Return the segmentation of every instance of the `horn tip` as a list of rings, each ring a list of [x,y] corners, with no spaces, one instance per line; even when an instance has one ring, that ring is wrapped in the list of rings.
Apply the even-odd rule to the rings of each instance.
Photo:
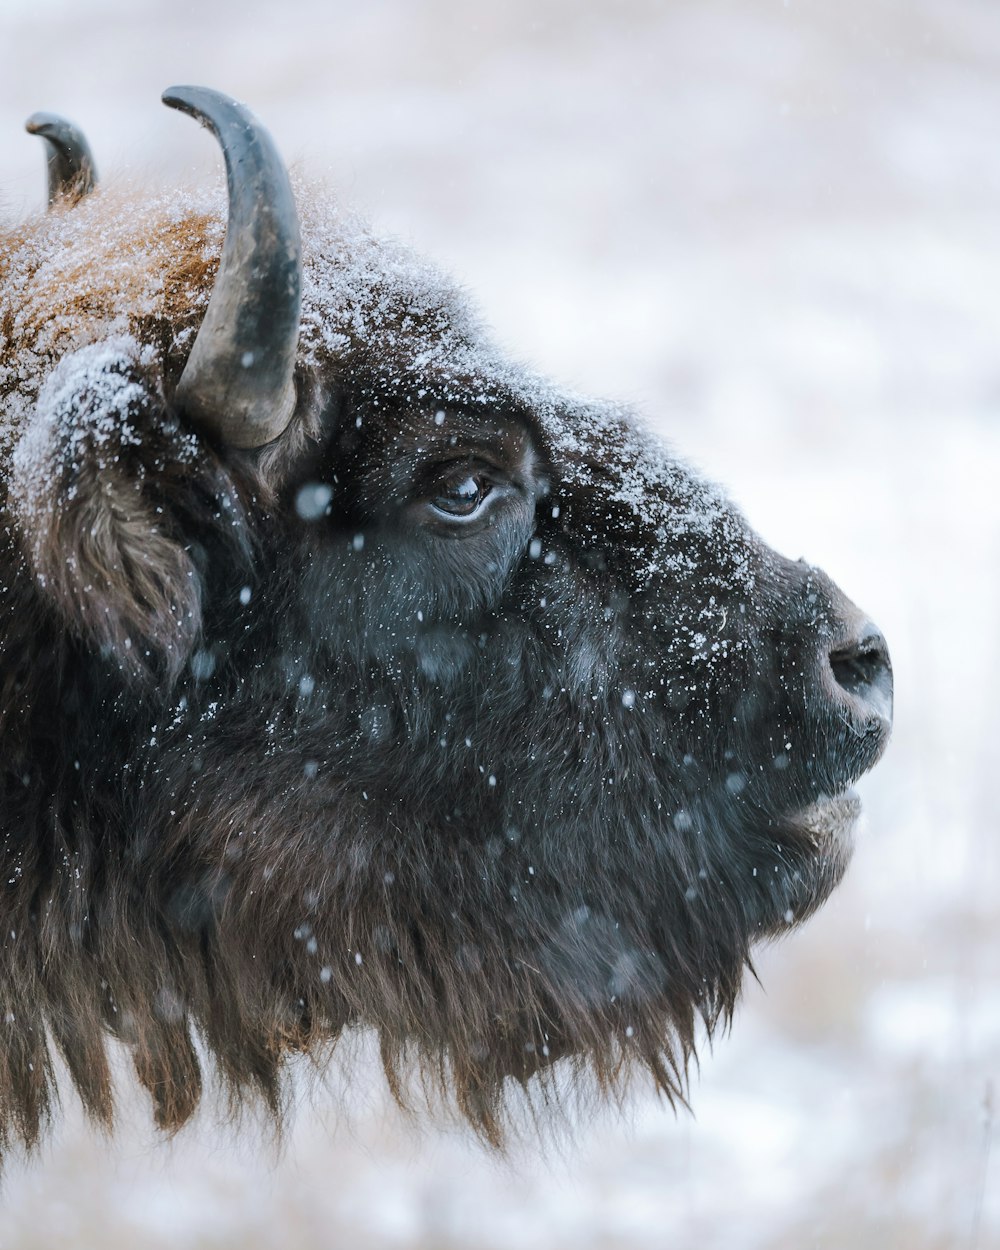
[[[177,85],[167,88],[161,95],[161,101],[168,107],[179,110],[190,115],[199,115],[216,100],[223,100],[228,102],[228,98],[213,89],[194,85]]]
[[[177,107],[183,96],[190,92],[191,88],[183,85],[176,85],[166,88],[161,94],[161,101],[169,107]]]
[[[25,129],[28,133],[36,135],[43,135],[54,126],[57,120],[54,115],[46,112],[35,112],[24,123]]]

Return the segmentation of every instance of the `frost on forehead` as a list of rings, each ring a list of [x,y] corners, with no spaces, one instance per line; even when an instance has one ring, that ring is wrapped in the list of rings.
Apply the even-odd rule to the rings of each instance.
[[[639,575],[642,581],[694,572],[708,555],[733,589],[753,589],[745,523],[719,489],[676,458],[635,416],[615,406],[569,396],[499,350],[464,293],[447,275],[397,242],[380,237],[326,203],[311,199],[302,210],[305,261],[302,333],[305,354],[317,364],[359,344],[377,347],[386,388],[415,398],[485,407],[514,404],[530,413],[549,448],[554,464],[568,483],[592,485],[586,466],[596,460],[612,472],[593,487],[634,514]]]
[[[477,362],[473,344],[485,335],[470,303],[448,275],[399,241],[382,235],[323,195],[297,188],[303,241],[303,273],[300,348],[308,364],[323,365],[359,348],[379,349],[382,362],[395,376],[388,380],[403,390],[413,390],[426,370],[434,368],[439,380],[447,380],[449,365],[456,376]]]
[[[648,586],[660,577],[676,577],[696,573],[708,557],[731,590],[751,591],[755,587],[746,522],[718,486],[681,461],[635,414],[609,404],[581,401],[571,405],[554,403],[540,411],[542,425],[570,482],[600,490],[606,499],[627,509],[635,518],[633,553],[638,559],[640,581]],[[604,467],[599,484],[593,483],[588,466],[596,461]]]

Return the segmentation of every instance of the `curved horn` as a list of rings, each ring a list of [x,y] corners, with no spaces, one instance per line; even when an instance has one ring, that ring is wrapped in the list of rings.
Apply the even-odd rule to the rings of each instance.
[[[83,133],[73,124],[61,116],[44,112],[36,112],[25,122],[25,128],[29,133],[38,135],[46,141],[48,177],[48,202],[50,206],[63,197],[74,202],[93,190],[97,182],[97,173],[90,147]]]
[[[246,107],[217,91],[185,85],[166,90],[162,102],[199,119],[217,137],[225,157],[229,202],[228,226],[219,270],[206,313],[175,393],[175,402],[193,422],[206,427],[227,444],[243,448],[259,447],[281,435],[292,415],[296,400],[293,376],[298,340],[301,280],[301,252],[298,218],[288,176],[271,138]]]

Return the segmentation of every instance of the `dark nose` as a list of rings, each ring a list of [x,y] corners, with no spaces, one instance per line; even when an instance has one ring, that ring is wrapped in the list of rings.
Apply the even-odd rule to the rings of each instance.
[[[829,667],[833,678],[835,695],[848,704],[853,715],[868,723],[881,722],[881,727],[886,733],[892,724],[893,692],[892,666],[886,642],[880,631],[870,621],[863,624],[852,639],[834,646],[829,653]]]

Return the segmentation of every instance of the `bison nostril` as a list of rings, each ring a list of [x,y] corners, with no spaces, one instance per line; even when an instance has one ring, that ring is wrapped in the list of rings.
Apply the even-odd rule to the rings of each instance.
[[[830,667],[838,686],[866,706],[870,711],[886,721],[891,721],[893,684],[891,664],[887,645],[881,633],[872,626],[867,626],[858,640],[848,645],[834,649],[829,656]]]
[[[885,666],[880,652],[873,648],[851,653],[832,653],[831,658],[831,666],[838,684],[852,693],[857,693],[875,682]]]

